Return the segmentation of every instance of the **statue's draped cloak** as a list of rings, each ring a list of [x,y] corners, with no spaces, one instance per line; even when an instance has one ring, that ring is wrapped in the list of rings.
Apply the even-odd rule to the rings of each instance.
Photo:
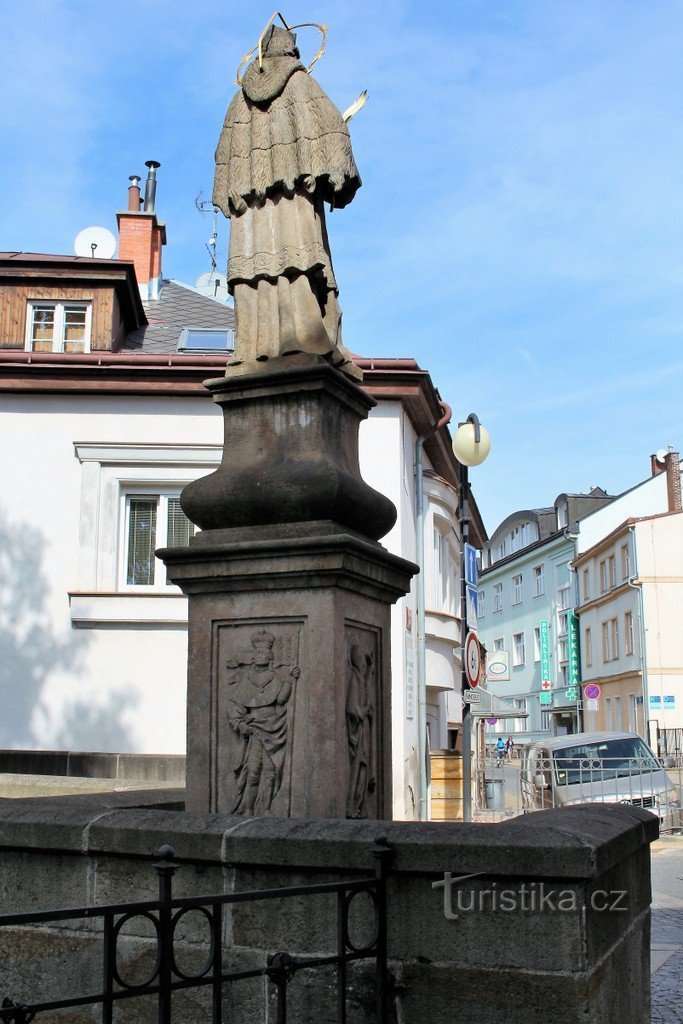
[[[264,56],[262,72],[255,60],[246,71],[243,84],[229,106],[217,148],[213,201],[231,221],[227,284],[235,299],[237,330],[234,362],[275,357],[298,351],[315,352],[342,364],[350,359],[341,342],[341,314],[325,225],[324,201],[337,208],[349,204],[361,184],[347,128],[339,111],[294,56]]]
[[[272,62],[282,66],[281,77],[290,69],[281,91],[271,99],[258,103],[248,98],[248,91],[257,96],[255,87],[249,90],[250,81],[260,74],[253,63],[245,76],[244,87],[237,92],[229,106],[215,156],[216,162],[213,202],[228,218],[242,211],[245,203],[281,192],[291,194],[304,177],[310,176],[316,181],[318,193],[323,200],[338,208],[344,207],[352,200],[361,183],[353,156],[348,129],[339,112],[320,87],[294,57],[264,58],[264,69]],[[273,72],[266,71],[262,73],[273,77]]]

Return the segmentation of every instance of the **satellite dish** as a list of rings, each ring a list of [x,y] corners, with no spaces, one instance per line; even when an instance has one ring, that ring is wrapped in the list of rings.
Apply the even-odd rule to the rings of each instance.
[[[668,454],[667,450],[663,449],[658,449],[655,455],[657,462],[661,464],[665,464],[667,454]]]
[[[212,271],[200,275],[195,284],[195,288],[200,294],[220,302],[227,303],[229,299],[229,294],[225,275]]]
[[[76,236],[74,247],[76,256],[103,259],[112,259],[116,250],[116,240],[114,236],[107,228],[92,226],[84,229]]]

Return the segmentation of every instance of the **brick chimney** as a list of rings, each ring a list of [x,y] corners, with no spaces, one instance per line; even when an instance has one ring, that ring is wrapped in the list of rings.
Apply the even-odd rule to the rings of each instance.
[[[149,159],[146,163],[148,171],[145,187],[144,206],[140,209],[140,178],[136,175],[130,176],[131,185],[128,190],[128,210],[117,212],[117,218],[119,233],[118,259],[133,261],[142,300],[158,299],[162,275],[162,246],[166,244],[166,231],[165,224],[159,222],[155,210],[156,184],[156,169],[161,165],[157,162]]]
[[[679,512],[683,510],[681,490],[680,469],[680,453],[670,448],[665,457],[665,467],[667,478],[667,487],[668,511],[673,512]]]

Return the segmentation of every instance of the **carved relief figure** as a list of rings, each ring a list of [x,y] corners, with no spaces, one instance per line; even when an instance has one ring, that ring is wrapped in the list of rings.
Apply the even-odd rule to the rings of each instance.
[[[281,788],[288,736],[287,709],[295,681],[301,673],[296,665],[274,665],[276,638],[266,630],[260,630],[251,637],[253,653],[246,662],[233,659],[227,661],[228,674],[227,683],[228,721],[238,740],[234,761],[231,767],[235,780],[235,801],[230,813],[239,814],[252,814],[269,810],[275,796]],[[280,638],[286,642],[289,638]]]
[[[359,641],[351,640],[347,648],[348,677],[347,682],[346,716],[350,767],[347,809],[347,818],[368,818],[367,797],[376,790],[376,780],[374,771],[373,722],[375,713],[374,700],[374,682],[375,660],[373,654],[364,652]]]
[[[227,280],[234,299],[236,319],[235,354],[229,365],[303,352],[322,355],[354,377],[362,376],[341,342],[341,314],[326,229],[324,203],[338,209],[350,203],[361,183],[353,156],[349,133],[342,115],[300,62],[295,33],[270,24],[259,41],[259,54],[248,67],[227,112],[217,149],[213,201],[231,221]]]

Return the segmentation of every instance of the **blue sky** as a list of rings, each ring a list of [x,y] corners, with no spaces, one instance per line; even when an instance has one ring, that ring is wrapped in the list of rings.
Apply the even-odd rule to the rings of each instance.
[[[683,138],[681,132],[683,5],[655,0],[456,0],[427,3],[299,2],[282,11],[289,21],[325,21],[330,29],[327,51],[314,74],[342,110],[366,87],[370,102],[351,124],[354,150],[364,183],[352,205],[328,218],[348,347],[367,356],[414,356],[428,371],[457,418],[475,410],[492,433],[492,455],[470,477],[489,531],[516,508],[551,504],[557,494],[599,484],[616,494],[649,473],[648,455],[666,444],[683,445]],[[69,253],[78,230],[93,223],[115,229],[115,211],[125,205],[128,174],[143,173],[146,158],[161,160],[157,207],[168,228],[164,273],[191,284],[208,266],[205,247],[213,221],[196,213],[195,196],[211,196],[213,153],[239,62],[273,11],[270,4],[192,4],[169,0],[30,0],[23,5],[1,0],[0,155],[2,159],[0,248]],[[316,33],[299,33],[304,59],[318,48]],[[219,251],[225,260],[228,223],[221,221]]]

